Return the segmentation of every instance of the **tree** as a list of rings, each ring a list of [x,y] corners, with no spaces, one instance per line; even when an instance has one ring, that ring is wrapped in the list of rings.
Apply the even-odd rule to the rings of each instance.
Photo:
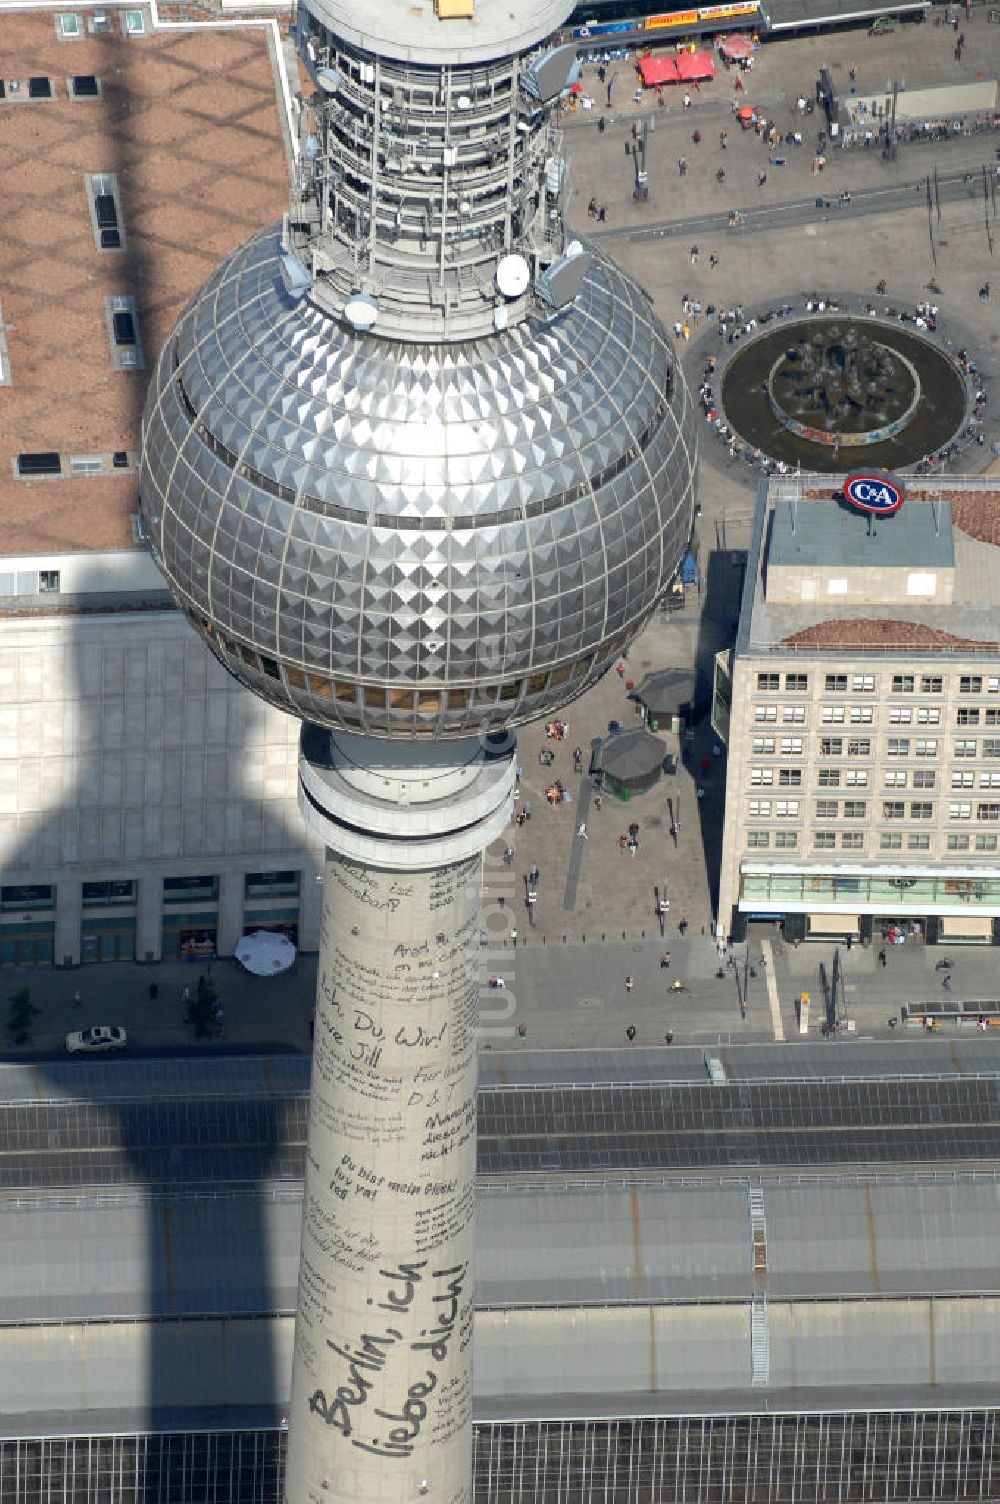
[[[193,1026],[198,1037],[206,1037],[212,1034],[216,1018],[218,994],[214,986],[204,975],[199,978],[194,997],[188,1003],[186,1019]]]
[[[7,1020],[7,1030],[10,1041],[18,1045],[27,1043],[30,1037],[32,1021],[40,1010],[32,1004],[30,990],[22,987],[10,998]]]

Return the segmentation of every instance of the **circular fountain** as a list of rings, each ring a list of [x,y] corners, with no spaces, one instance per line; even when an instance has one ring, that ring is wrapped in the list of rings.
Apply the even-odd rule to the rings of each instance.
[[[742,346],[726,365],[719,387],[726,422],[745,440],[776,460],[811,470],[837,471],[857,462],[889,469],[910,465],[948,442],[962,425],[967,405],[964,379],[951,360],[929,340],[898,325],[843,315],[826,315],[779,323]]]

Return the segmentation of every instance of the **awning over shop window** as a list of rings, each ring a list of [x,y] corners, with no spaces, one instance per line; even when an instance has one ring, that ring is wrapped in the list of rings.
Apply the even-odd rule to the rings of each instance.
[[[858,935],[860,931],[860,920],[857,914],[843,913],[821,914],[807,914],[808,929],[810,934],[849,935]]]
[[[992,940],[993,932],[993,917],[987,916],[961,915],[963,916],[942,916],[939,922],[939,932],[942,937],[956,939],[963,938]]]

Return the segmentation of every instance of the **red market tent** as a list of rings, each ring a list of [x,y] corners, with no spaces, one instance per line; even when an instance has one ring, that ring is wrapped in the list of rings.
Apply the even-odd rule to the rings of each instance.
[[[669,83],[675,83],[679,81],[678,64],[673,56],[663,56],[655,57],[651,56],[642,58],[639,63],[639,67],[643,83],[648,87]]]
[[[676,61],[678,78],[683,82],[691,82],[702,81],[714,78],[715,74],[715,63],[711,54],[703,51],[692,53],[683,53]]]
[[[754,47],[752,39],[748,35],[736,33],[722,37],[719,42],[719,50],[725,57],[736,60],[748,59],[754,55]]]

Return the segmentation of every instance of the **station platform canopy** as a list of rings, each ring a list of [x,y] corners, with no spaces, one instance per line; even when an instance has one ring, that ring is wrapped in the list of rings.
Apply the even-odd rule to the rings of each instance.
[[[868,20],[873,21],[880,17],[914,17],[925,14],[929,8],[929,0],[905,0],[900,4],[881,4],[874,0],[764,0],[762,12],[767,33],[773,34],[813,27],[854,24]]]

